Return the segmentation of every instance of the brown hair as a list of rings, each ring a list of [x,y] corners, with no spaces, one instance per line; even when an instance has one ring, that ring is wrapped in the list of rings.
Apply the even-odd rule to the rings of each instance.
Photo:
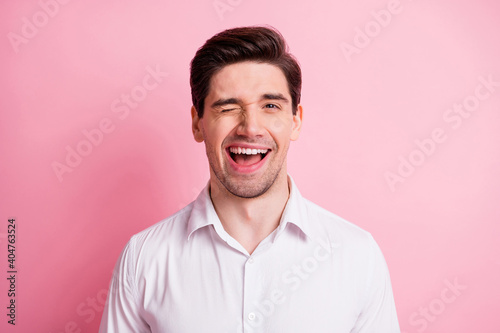
[[[225,66],[244,61],[253,61],[267,63],[279,67],[287,79],[289,90],[292,100],[292,108],[294,116],[300,101],[302,80],[300,67],[294,56],[289,53],[287,44],[282,35],[273,28],[254,26],[252,27],[242,27],[225,30],[217,34],[205,42],[203,46],[199,48],[191,62],[190,84],[193,104],[200,118],[203,116],[205,99],[209,92],[211,78]]]

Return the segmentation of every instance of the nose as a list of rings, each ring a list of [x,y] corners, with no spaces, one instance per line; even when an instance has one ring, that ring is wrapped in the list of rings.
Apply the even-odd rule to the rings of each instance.
[[[254,109],[248,110],[248,109],[241,113],[240,120],[237,129],[237,134],[242,136],[251,137],[262,136],[264,129],[262,122],[262,118],[259,114],[258,110],[252,110]]]

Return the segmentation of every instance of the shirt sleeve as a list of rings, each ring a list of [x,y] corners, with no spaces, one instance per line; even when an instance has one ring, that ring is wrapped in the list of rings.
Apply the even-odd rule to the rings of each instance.
[[[140,309],[138,299],[137,286],[135,282],[135,272],[136,262],[135,264],[134,237],[127,244],[123,250],[115,266],[109,290],[107,299],[100,324],[99,333],[142,333],[151,332],[150,327],[140,315]]]
[[[352,333],[400,333],[400,329],[397,316],[390,278],[389,271],[383,255],[379,247],[371,235],[370,236],[371,245],[370,247],[368,276],[367,279],[367,288],[365,292],[364,302],[362,304],[361,312]]]

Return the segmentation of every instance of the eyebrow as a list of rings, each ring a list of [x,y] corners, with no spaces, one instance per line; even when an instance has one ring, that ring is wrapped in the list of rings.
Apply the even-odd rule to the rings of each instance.
[[[220,99],[212,103],[211,107],[214,108],[230,104],[243,104],[242,100],[238,98],[226,98],[224,99]],[[279,93],[268,93],[261,95],[261,96],[260,100],[278,100],[282,101],[286,103],[289,103],[289,101],[283,94]]]
[[[266,94],[262,95],[261,100],[278,100],[282,101],[286,103],[290,102],[289,101],[283,94],[279,93],[275,94]]]
[[[224,105],[233,104],[240,104],[242,103],[241,99],[233,98],[229,98],[225,99],[220,99],[214,102],[211,106],[213,108],[219,107]]]

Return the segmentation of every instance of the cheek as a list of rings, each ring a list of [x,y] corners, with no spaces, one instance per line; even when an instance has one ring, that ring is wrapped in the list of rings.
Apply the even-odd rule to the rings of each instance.
[[[226,121],[222,122],[222,121],[216,124],[212,124],[206,127],[204,132],[205,140],[210,141],[211,146],[215,149],[220,149],[221,146],[226,137],[230,134],[232,128],[230,123]]]
[[[270,129],[271,135],[278,141],[289,141],[292,130],[292,123],[291,119],[285,118],[276,118],[271,122]]]

